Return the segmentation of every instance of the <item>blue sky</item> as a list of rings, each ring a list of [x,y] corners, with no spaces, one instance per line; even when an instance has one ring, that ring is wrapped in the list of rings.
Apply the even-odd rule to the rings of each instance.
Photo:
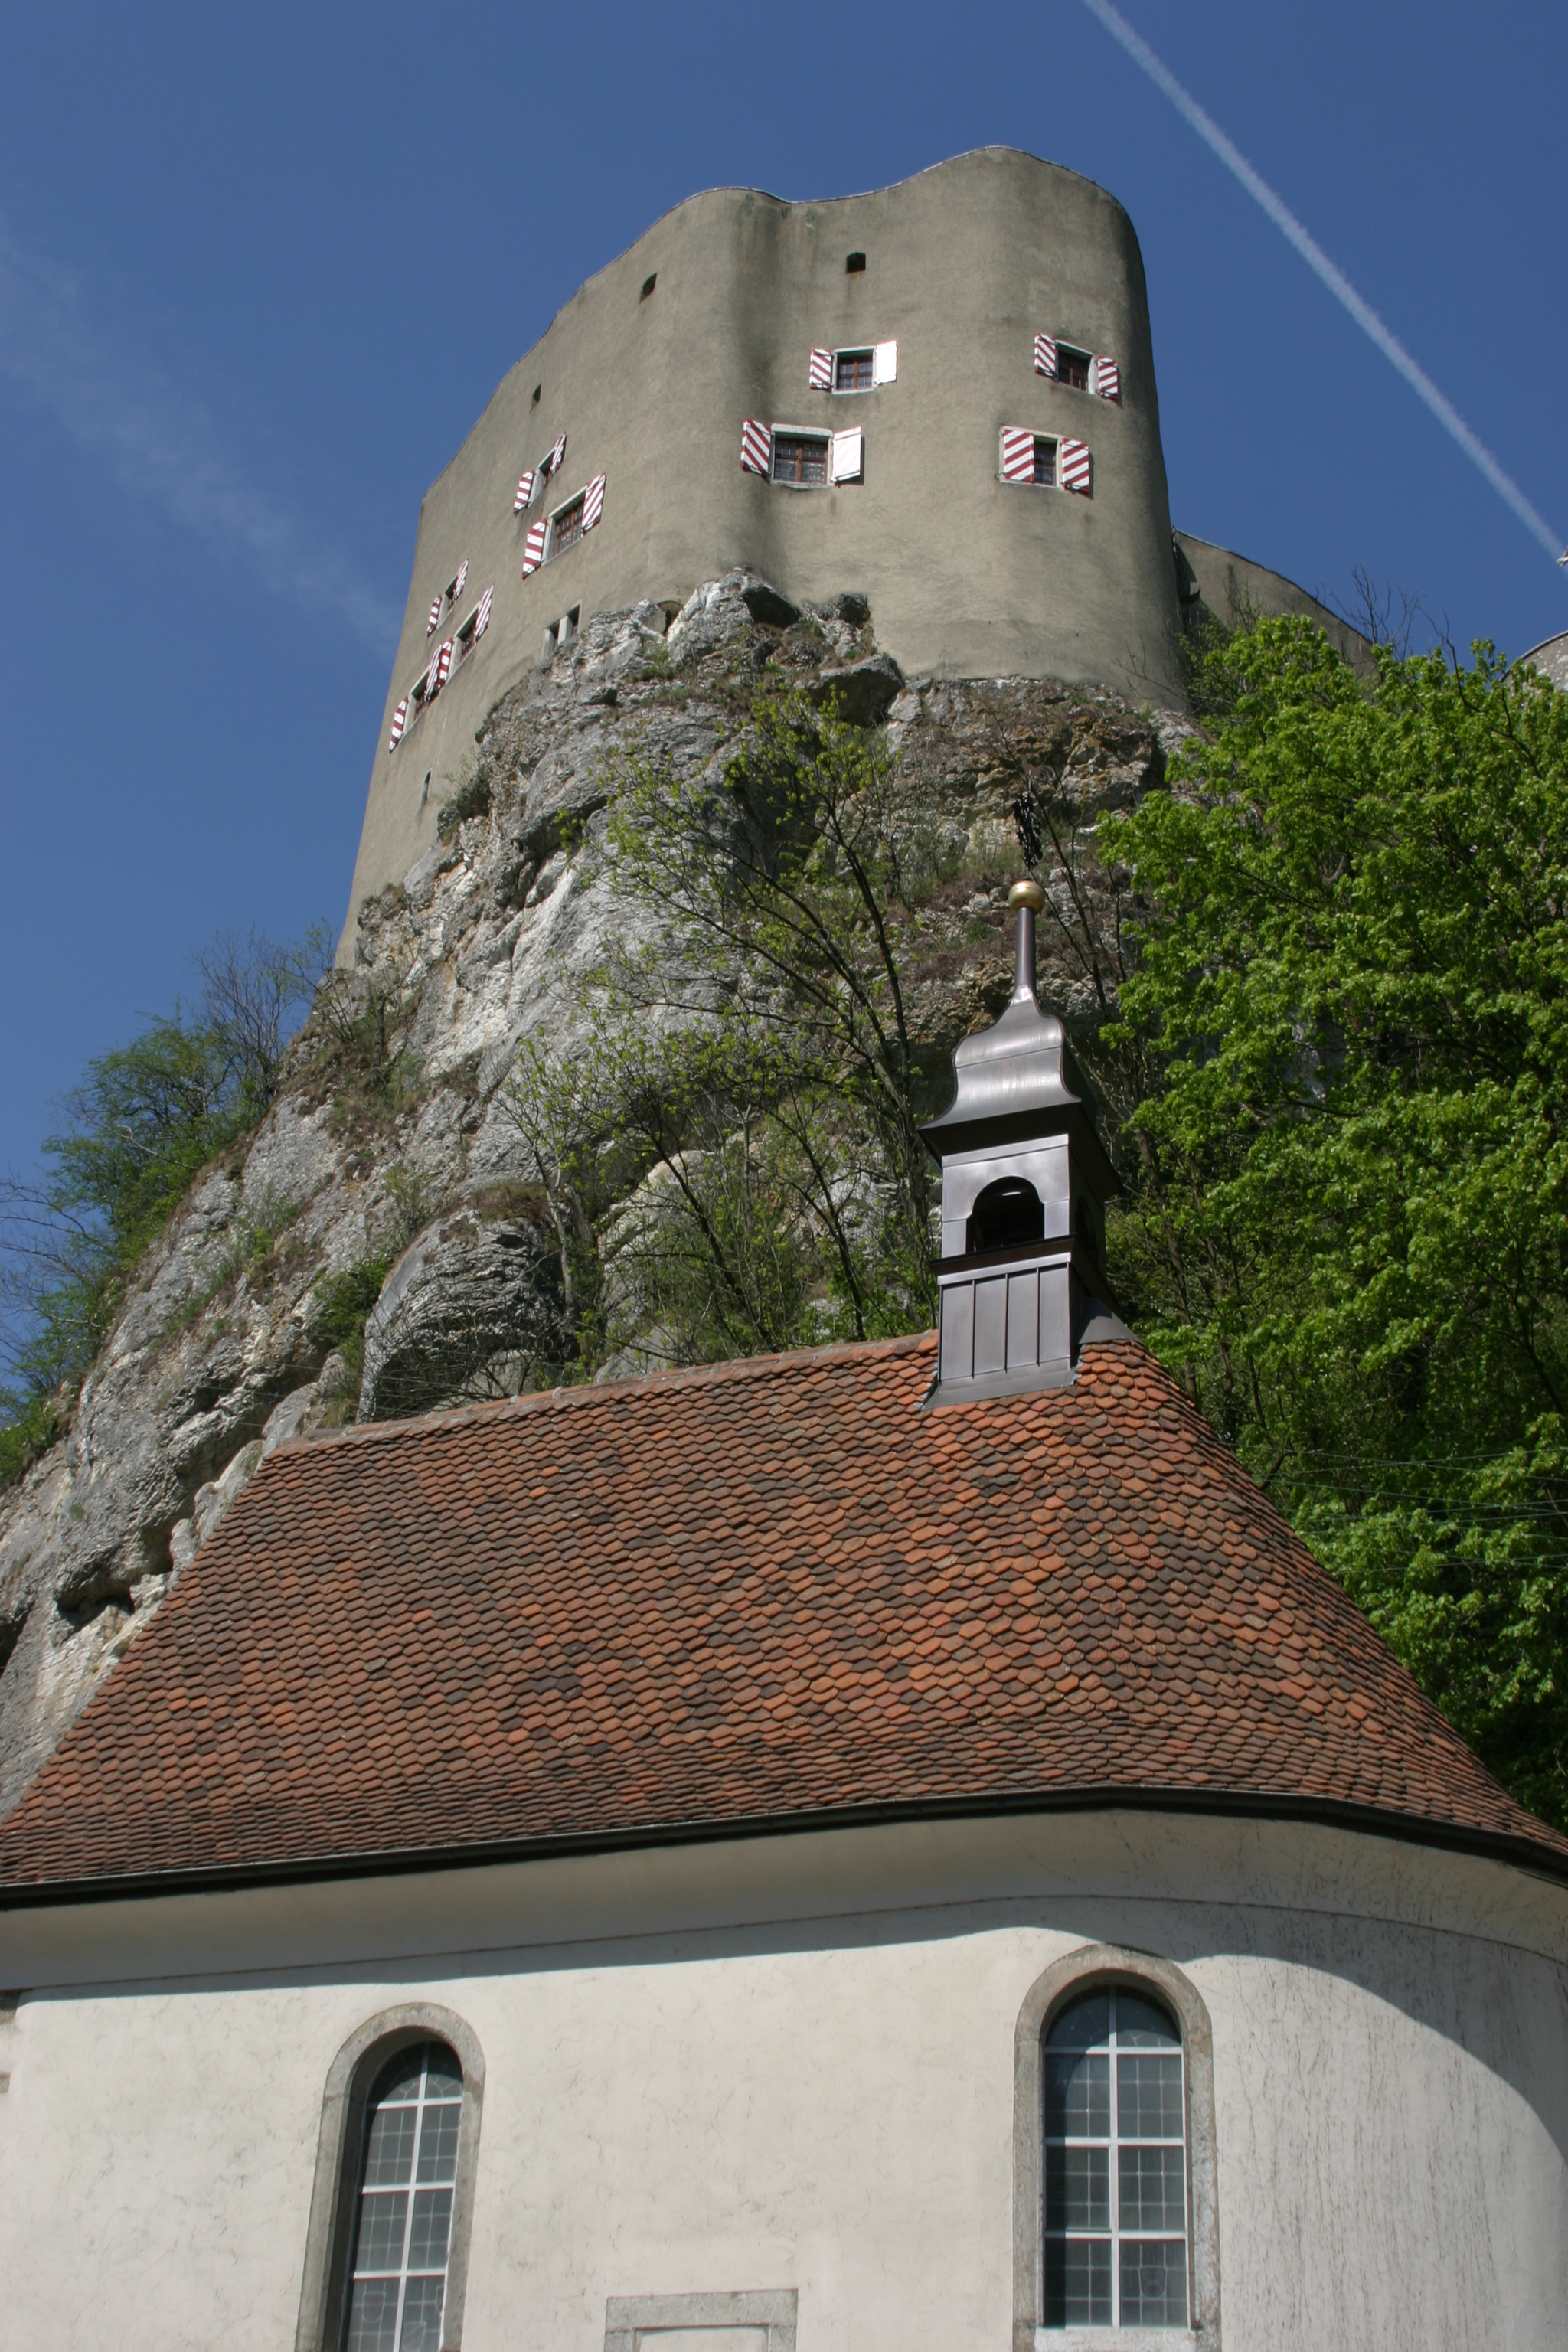
[[[5,919],[0,925],[0,1163],[24,1172],[81,1064],[191,987],[187,959],[220,926],[296,934],[317,914],[341,922],[420,499],[505,372],[584,279],[689,192],[740,182],[800,199],[883,184],[976,144],[1016,144],[1095,177],[1126,204],[1143,244],[1174,520],[1318,587],[1346,593],[1353,563],[1419,593],[1460,644],[1485,635],[1512,654],[1568,625],[1568,584],[1411,392],[1079,0],[985,9],[853,5],[810,10],[350,6],[114,8],[67,1],[7,20],[5,137],[0,144],[0,553],[14,642],[0,717]],[[1271,7],[1194,0],[1179,11],[1121,0],[1124,12],[1377,310],[1555,528],[1568,534],[1565,445],[1568,11],[1548,5]]]

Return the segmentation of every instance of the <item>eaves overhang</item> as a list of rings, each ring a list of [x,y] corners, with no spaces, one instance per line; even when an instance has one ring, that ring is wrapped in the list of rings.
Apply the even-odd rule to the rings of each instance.
[[[1101,1812],[1122,1812],[1304,1823],[1501,1863],[1568,1889],[1568,1853],[1530,1839],[1337,1800],[1130,1784],[891,1801],[774,1813],[627,1824],[606,1832],[567,1832],[544,1836],[308,1855],[137,1874],[0,1885],[0,1913],[369,1878],[385,1878],[614,1853],[930,1822]]]

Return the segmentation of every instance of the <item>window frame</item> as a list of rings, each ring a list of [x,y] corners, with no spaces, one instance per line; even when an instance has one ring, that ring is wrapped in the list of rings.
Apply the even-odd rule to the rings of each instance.
[[[875,377],[875,345],[858,344],[833,350],[831,356],[833,378],[829,390],[836,396],[858,396],[878,388]],[[845,361],[859,361],[863,359],[870,372],[865,383],[842,384],[837,381],[840,365]]]
[[[574,536],[563,545],[560,544],[558,534],[562,523],[575,512],[585,512],[587,489],[586,485],[561,504],[549,517],[549,530],[541,568],[555,560],[557,556],[570,551],[586,534],[585,528],[579,528]]]
[[[996,480],[1000,486],[1012,489],[1026,488],[1064,491],[1061,468],[1061,444],[1073,436],[1052,430],[1039,430],[1022,425],[998,428]],[[1005,440],[1009,432],[1030,433],[1034,446],[1032,464],[1037,469],[1040,463],[1040,444],[1047,444],[1050,452],[1051,478],[1042,481],[1034,474],[1027,479],[1008,479],[1005,470]]]
[[[1058,336],[1053,339],[1056,344],[1058,362],[1056,375],[1053,380],[1060,389],[1092,394],[1094,388],[1092,380],[1096,363],[1096,354]],[[1083,362],[1086,381],[1080,385],[1070,383],[1061,374],[1063,353]]]
[[[1030,1988],[1020,2009],[1015,2034],[1014,2203],[1014,2352],[1125,2352],[1136,2341],[1153,2352],[1163,2344],[1190,2352],[1220,2352],[1217,2184],[1213,2074],[1213,2035],[1207,2010],[1195,1988],[1183,1971],[1152,1956],[1108,1945],[1084,1946],[1047,1969]],[[1184,2329],[1044,2326],[1045,2167],[1043,2043],[1052,2021],[1068,2003],[1098,1989],[1120,1986],[1152,1995],[1175,2018],[1182,2041],[1188,2209],[1188,2322]]]
[[[441,2352],[459,2352],[471,2231],[485,2073],[482,2051],[473,2032],[457,2014],[437,2004],[416,2003],[387,2010],[368,2020],[343,2043],[329,2070],[323,2096],[304,2261],[295,2352],[340,2352],[360,2187],[359,2176],[368,2095],[387,2061],[411,2044],[437,2040],[452,2048],[463,2070],[463,2096],[441,2331]]]
[[[812,493],[831,488],[831,464],[832,431],[826,427],[809,427],[774,423],[770,425],[769,481],[771,485],[803,493]],[[778,447],[781,436],[784,440],[819,445],[823,454],[823,480],[818,484],[781,478],[776,471]]]

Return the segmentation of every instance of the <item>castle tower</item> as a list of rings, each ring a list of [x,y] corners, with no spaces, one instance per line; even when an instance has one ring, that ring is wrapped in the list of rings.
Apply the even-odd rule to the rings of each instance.
[[[868,595],[879,641],[910,676],[1034,676],[1115,688],[1135,702],[1179,703],[1177,591],[1143,268],[1131,223],[1116,201],[1088,179],[1016,151],[987,148],[869,194],[802,205],[741,189],[714,190],[683,202],[579,291],[504,381],[422,507],[410,593],[373,768],[351,905],[404,875],[432,841],[438,803],[471,758],[474,731],[498,698],[525,677],[562,623],[648,601],[672,614],[700,582],[744,563],[803,604],[854,588]]]

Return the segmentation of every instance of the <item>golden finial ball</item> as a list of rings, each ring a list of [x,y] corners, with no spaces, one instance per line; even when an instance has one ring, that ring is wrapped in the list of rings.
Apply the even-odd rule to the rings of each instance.
[[[1043,910],[1045,896],[1042,887],[1032,878],[1024,878],[1015,883],[1011,887],[1008,898],[1009,908],[1013,910],[1026,907],[1037,914]]]

